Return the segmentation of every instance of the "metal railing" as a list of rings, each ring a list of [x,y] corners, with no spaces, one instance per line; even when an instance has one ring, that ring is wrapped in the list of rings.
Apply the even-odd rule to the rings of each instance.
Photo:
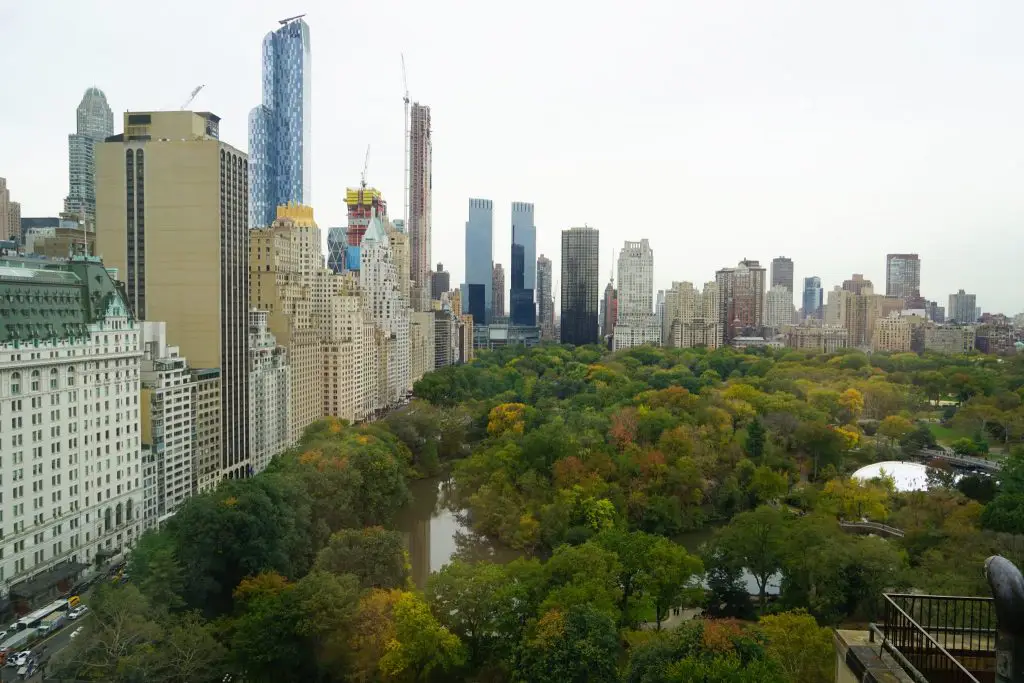
[[[905,533],[901,530],[881,523],[866,521],[852,521],[840,520],[839,524],[841,528],[855,530],[874,531],[894,537],[903,538]]]
[[[996,617],[992,598],[901,594],[884,594],[884,622],[877,627],[883,638],[882,646],[898,660],[919,683],[983,683],[994,680],[996,635]]]

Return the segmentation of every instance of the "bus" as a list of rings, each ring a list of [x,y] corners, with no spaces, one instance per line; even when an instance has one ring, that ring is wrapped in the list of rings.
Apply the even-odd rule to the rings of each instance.
[[[65,599],[60,599],[21,618],[16,623],[16,627],[19,632],[30,628],[35,629],[39,627],[45,618],[59,611],[67,612],[69,605],[69,600]]]

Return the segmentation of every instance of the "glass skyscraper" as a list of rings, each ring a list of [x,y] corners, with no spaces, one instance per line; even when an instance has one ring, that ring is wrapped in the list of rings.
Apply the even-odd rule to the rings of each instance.
[[[536,308],[534,298],[534,291],[536,287],[536,228],[534,224],[534,204],[513,201],[511,213],[512,225],[510,314],[512,325],[536,326]]]
[[[493,201],[485,199],[469,199],[469,218],[466,223],[465,246],[465,269],[466,275],[462,300],[462,312],[471,314],[475,325],[487,325],[492,318],[493,294],[492,290],[493,274],[492,268],[493,258]]]
[[[822,309],[824,296],[820,278],[816,276],[813,276],[804,278],[804,284],[802,300],[803,310],[803,316],[806,318],[821,318],[823,313]]]
[[[262,51],[262,76],[263,103],[251,110],[249,117],[249,222],[250,228],[269,226],[276,219],[276,207],[291,202],[309,205],[311,201],[311,59],[309,26],[302,20],[297,18],[265,36]]]
[[[64,202],[64,211],[75,214],[90,223],[95,220],[96,205],[95,188],[95,145],[113,134],[113,116],[104,93],[98,89],[94,87],[87,89],[77,109],[77,132],[69,135],[69,193]]]

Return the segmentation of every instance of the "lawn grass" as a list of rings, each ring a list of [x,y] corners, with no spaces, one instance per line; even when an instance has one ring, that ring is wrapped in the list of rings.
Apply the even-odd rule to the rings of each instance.
[[[945,427],[937,423],[929,423],[928,427],[938,443],[945,445],[949,445],[957,439],[966,436],[961,431],[953,428]]]

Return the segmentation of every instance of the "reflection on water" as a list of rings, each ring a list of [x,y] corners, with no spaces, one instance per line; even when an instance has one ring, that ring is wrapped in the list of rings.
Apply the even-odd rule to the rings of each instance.
[[[420,587],[424,586],[430,573],[438,570],[455,558],[471,561],[488,560],[505,564],[523,553],[491,541],[473,532],[466,519],[464,511],[451,509],[447,494],[450,485],[447,480],[440,478],[428,478],[411,483],[409,488],[413,496],[412,502],[400,511],[396,520],[396,528],[406,536],[414,583]]]
[[[397,515],[396,528],[405,535],[409,552],[413,580],[417,586],[424,587],[431,572],[435,572],[455,558],[471,561],[488,560],[504,564],[524,554],[474,533],[468,524],[465,510],[452,510],[447,495],[450,488],[449,480],[437,477],[412,482],[409,487],[414,499]],[[700,546],[713,538],[717,526],[710,526],[684,534],[674,539],[694,555],[700,552]],[[743,579],[752,596],[758,593],[757,583],[753,576],[744,569]],[[767,592],[774,595],[779,593],[782,576],[778,574],[769,579]]]

